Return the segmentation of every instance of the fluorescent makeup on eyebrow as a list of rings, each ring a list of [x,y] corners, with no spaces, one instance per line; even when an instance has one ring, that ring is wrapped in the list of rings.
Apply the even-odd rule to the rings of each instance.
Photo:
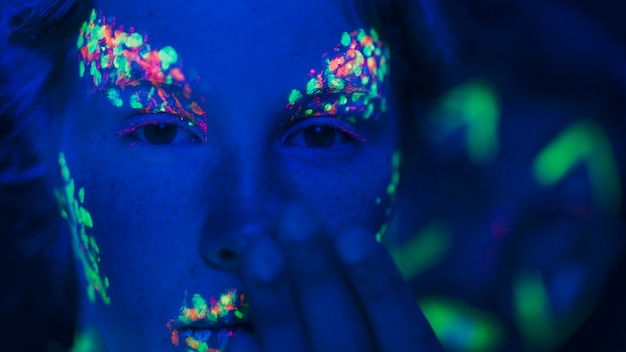
[[[376,31],[372,28],[368,32],[362,28],[349,33],[343,32],[340,42],[330,53],[323,54],[324,63],[321,68],[309,70],[310,78],[304,90],[293,89],[290,93],[286,107],[290,112],[292,121],[302,118],[321,116],[328,117],[340,117],[355,124],[361,120],[378,120],[386,110],[386,98],[384,92],[384,83],[388,73],[389,50],[380,39]]]
[[[243,322],[247,322],[247,305],[244,293],[238,294],[236,289],[229,289],[218,298],[212,297],[208,301],[199,294],[194,294],[191,301],[191,306],[188,305],[186,292],[178,317],[169,321],[166,326],[171,332],[171,341],[174,346],[179,346],[182,339],[190,351],[211,352],[223,351],[231,338],[237,334],[236,329],[226,328],[215,330],[211,330],[207,327],[212,324]]]
[[[170,46],[159,48],[152,48],[148,42],[148,36],[137,33],[132,26],[127,30],[121,25],[116,24],[115,18],[108,18],[93,9],[89,20],[83,24],[77,42],[79,53],[79,75],[88,80],[94,91],[104,91],[109,101],[116,107],[128,106],[141,113],[161,113],[173,115],[190,126],[198,126],[203,133],[206,142],[207,136],[206,114],[199,102],[193,99],[193,91],[183,71],[181,62],[175,49]]]

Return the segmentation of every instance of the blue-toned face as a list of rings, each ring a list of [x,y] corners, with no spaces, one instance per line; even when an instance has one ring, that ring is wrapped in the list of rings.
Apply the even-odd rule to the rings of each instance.
[[[365,227],[374,236],[385,223],[395,184],[393,160],[397,160],[396,119],[387,73],[390,58],[386,47],[373,28],[347,19],[342,1],[230,1],[108,0],[100,5],[78,33],[76,68],[81,74],[79,89],[70,107],[70,117],[64,136],[61,162],[67,187],[62,194],[74,232],[74,242],[85,290],[85,320],[96,323],[109,347],[117,351],[120,346],[137,346],[143,350],[220,348],[221,342],[192,335],[180,326],[209,319],[245,319],[245,291],[240,276],[240,259],[246,255],[246,244],[260,232],[272,232],[285,204],[295,201],[305,203],[318,215],[331,235],[351,226]]]

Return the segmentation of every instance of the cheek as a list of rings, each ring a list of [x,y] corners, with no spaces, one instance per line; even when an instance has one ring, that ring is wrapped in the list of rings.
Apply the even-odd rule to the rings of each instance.
[[[386,193],[392,178],[393,170],[392,163],[393,149],[377,149],[374,153],[366,153],[359,158],[331,167],[315,167],[308,163],[293,162],[286,169],[287,181],[285,186],[289,188],[293,198],[305,201],[316,207],[331,233],[336,234],[347,227],[358,226],[369,230],[374,234],[387,219],[388,211],[392,198]]]

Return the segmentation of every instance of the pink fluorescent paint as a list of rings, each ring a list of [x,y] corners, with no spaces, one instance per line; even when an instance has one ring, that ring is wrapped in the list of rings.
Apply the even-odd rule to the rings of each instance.
[[[320,69],[313,69],[309,71],[310,78],[304,90],[295,89],[290,93],[286,107],[290,112],[292,121],[301,118],[320,116],[335,117],[341,117],[350,122],[355,123],[359,120],[379,119],[381,114],[386,111],[386,98],[384,92],[384,83],[388,73],[389,50],[379,38],[377,33],[373,28],[368,32],[360,28],[350,33],[346,32],[342,35],[341,42],[329,53],[323,55],[325,65]]]
[[[149,45],[147,36],[137,33],[132,27],[127,30],[121,25],[117,25],[114,18],[108,18],[93,9],[89,20],[83,24],[77,42],[79,54],[79,75],[88,79],[94,91],[105,91],[110,102],[117,107],[127,105],[141,113],[158,113],[169,114],[197,126],[203,132],[205,142],[207,138],[207,119],[205,111],[201,107],[204,97],[199,102],[193,99],[193,91],[182,69],[182,65],[174,48],[168,46],[158,49]]]
[[[222,331],[208,331],[213,326],[226,326],[234,324],[247,322],[247,305],[244,294],[238,294],[236,289],[230,289],[218,298],[211,298],[207,301],[199,294],[194,294],[190,306],[187,301],[186,294],[177,319],[172,319],[166,324],[171,333],[171,341],[174,346],[179,346],[182,340],[193,351],[219,351],[223,349],[223,345],[236,334],[235,330],[226,328],[219,329]],[[217,343],[221,347],[210,346]]]

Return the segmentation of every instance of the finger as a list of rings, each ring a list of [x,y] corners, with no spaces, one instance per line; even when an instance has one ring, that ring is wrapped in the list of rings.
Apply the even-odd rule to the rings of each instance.
[[[285,265],[285,258],[273,241],[268,238],[260,238],[251,244],[244,265],[244,281],[248,296],[250,315],[251,320],[258,337],[262,351],[303,351],[302,346],[306,338],[304,331],[304,326],[298,313],[294,294],[290,285]]]
[[[372,234],[359,230],[351,230],[340,235],[336,242],[336,248],[350,282],[354,289],[373,332],[375,340],[381,351],[416,351],[416,346],[425,351],[436,351],[442,349],[432,329],[416,303],[416,299],[398,272],[392,260],[382,245],[376,242]]]
[[[307,332],[314,351],[363,351],[374,350],[373,340],[371,340],[368,326],[364,321],[365,316],[360,310],[350,286],[343,275],[332,242],[324,233],[319,222],[306,207],[294,205],[286,208],[279,230],[279,236],[287,259],[292,281],[298,296],[299,308],[307,327]]]

